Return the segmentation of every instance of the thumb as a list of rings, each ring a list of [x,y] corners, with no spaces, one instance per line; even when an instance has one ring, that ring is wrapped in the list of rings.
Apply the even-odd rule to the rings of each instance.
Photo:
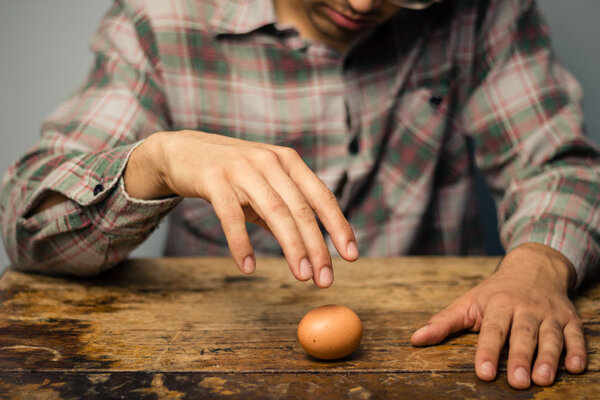
[[[428,324],[414,332],[411,338],[411,343],[415,346],[425,346],[438,344],[449,335],[456,332],[474,327],[478,319],[477,316],[478,314],[470,301],[461,300],[463,301],[457,301],[431,318]]]

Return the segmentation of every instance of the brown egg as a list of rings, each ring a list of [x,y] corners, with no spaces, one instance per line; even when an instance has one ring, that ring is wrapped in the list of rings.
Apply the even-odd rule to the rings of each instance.
[[[301,321],[298,328],[298,340],[307,353],[315,357],[326,360],[338,359],[346,356],[352,353],[358,346],[362,338],[363,330],[361,320],[355,312],[347,307],[339,305],[325,305],[316,308],[308,312]]]

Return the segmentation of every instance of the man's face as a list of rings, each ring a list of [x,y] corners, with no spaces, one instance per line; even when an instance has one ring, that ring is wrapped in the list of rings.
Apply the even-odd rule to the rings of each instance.
[[[386,0],[301,0],[305,9],[307,16],[317,33],[327,42],[334,42],[340,44],[348,44],[354,39],[366,30],[389,20],[401,7],[392,4]]]

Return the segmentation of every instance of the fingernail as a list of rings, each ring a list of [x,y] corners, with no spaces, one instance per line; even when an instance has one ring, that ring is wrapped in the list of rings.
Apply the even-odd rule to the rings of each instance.
[[[347,246],[347,256],[350,258],[354,259],[358,258],[359,255],[357,246],[355,242],[354,241],[350,241]]]
[[[242,268],[245,273],[252,273],[255,269],[255,264],[254,259],[250,256],[246,256],[243,261],[243,265]]]
[[[319,278],[319,282],[320,286],[327,287],[328,287],[332,284],[333,280],[333,273],[331,268],[329,267],[322,267],[320,271]]]
[[[552,378],[552,371],[551,367],[547,364],[544,364],[539,367],[537,371],[536,370],[537,375],[546,380],[551,380]]]
[[[514,372],[513,377],[518,381],[522,383],[528,384],[529,382],[529,374],[526,370],[526,369],[522,367],[518,367]]]
[[[493,364],[489,361],[486,361],[480,365],[480,370],[484,376],[491,378],[495,377],[495,373]]]
[[[309,279],[313,276],[312,267],[310,263],[307,258],[303,258],[300,263],[300,274],[301,278],[305,280]]]
[[[576,366],[579,370],[582,370],[586,367],[582,358],[578,356],[574,356],[572,360],[572,364]]]

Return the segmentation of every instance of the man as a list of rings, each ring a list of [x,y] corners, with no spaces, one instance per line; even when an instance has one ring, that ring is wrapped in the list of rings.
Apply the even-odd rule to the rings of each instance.
[[[1,194],[3,235],[13,264],[21,269],[90,275],[116,264],[149,235],[163,217],[173,209],[166,254],[231,254],[242,272],[255,270],[255,254],[284,254],[295,277],[325,288],[334,282],[330,249],[350,261],[364,255],[425,254],[473,254],[481,251],[472,181],[473,162],[482,170],[499,206],[502,241],[508,252],[494,274],[438,314],[412,336],[413,345],[436,345],[451,333],[466,329],[480,331],[475,362],[477,376],[484,381],[495,379],[500,350],[509,339],[508,382],[514,389],[553,383],[563,346],[567,371],[580,374],[586,367],[586,353],[581,321],[567,294],[599,263],[599,150],[583,136],[579,86],[551,55],[547,29],[533,0],[408,1],[340,0],[135,1],[116,1],[91,44],[98,58],[86,84],[45,122],[41,141],[8,171]],[[249,221],[265,229],[245,227]]]

